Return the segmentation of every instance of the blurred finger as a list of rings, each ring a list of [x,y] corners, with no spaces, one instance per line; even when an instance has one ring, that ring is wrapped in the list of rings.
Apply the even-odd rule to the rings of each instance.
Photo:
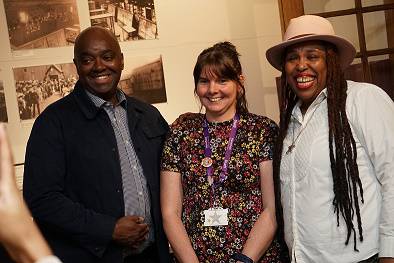
[[[10,146],[8,140],[5,129],[5,125],[2,123],[0,123],[0,179],[4,184],[5,185],[16,185],[14,174],[13,163],[13,158],[11,152]]]

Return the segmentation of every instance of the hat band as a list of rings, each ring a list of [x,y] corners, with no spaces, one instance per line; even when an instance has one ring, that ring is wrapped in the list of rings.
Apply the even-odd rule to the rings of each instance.
[[[307,36],[315,35],[317,34],[301,34],[303,35],[298,35],[287,39],[287,41],[300,38]]]

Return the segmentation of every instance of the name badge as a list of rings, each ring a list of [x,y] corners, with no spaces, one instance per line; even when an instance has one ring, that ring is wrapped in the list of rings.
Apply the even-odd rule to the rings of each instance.
[[[204,222],[204,226],[215,226],[228,225],[228,209],[218,208],[211,208],[207,210],[204,210],[204,218],[205,218]]]

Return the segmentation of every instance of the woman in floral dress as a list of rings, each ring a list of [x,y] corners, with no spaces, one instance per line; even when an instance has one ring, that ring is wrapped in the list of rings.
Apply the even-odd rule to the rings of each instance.
[[[172,125],[163,152],[161,180],[161,200],[164,228],[178,262],[198,262],[224,263],[231,262],[282,262],[283,250],[274,238],[276,230],[275,205],[272,174],[272,160],[273,146],[277,133],[277,126],[272,120],[248,112],[245,96],[244,79],[237,50],[230,42],[221,42],[205,50],[199,55],[194,70],[195,92],[205,110],[205,114],[197,113],[182,114]]]

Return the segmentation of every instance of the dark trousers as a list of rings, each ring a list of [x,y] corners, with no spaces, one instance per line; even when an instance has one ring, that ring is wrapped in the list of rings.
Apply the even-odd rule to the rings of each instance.
[[[132,255],[128,256],[124,259],[124,263],[157,263],[159,262],[159,258],[157,249],[155,245],[152,245],[150,246],[144,250],[139,254]]]

